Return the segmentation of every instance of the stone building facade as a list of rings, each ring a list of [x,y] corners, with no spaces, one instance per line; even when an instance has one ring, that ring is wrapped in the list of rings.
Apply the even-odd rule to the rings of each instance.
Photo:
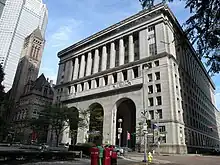
[[[43,37],[39,28],[37,28],[26,38],[24,42],[20,60],[17,68],[15,77],[12,88],[10,91],[10,99],[16,103],[16,108],[12,110],[10,115],[12,120],[15,124],[15,128],[17,136],[19,135],[23,142],[27,143],[31,143],[31,138],[32,130],[25,125],[25,121],[33,118],[34,119],[38,117],[41,110],[42,110],[53,102],[53,82],[46,79],[43,74],[38,77],[45,41]],[[46,142],[46,137],[43,141]],[[43,135],[46,136],[47,132]]]
[[[103,118],[102,141],[114,144],[119,144],[118,133],[118,128],[122,126],[121,143],[122,147],[128,144],[126,138],[128,131],[132,135],[128,146],[132,148],[141,140],[137,135],[138,125],[143,119],[143,111],[147,112],[146,117],[151,120],[151,123],[157,123],[160,131],[164,135],[160,140],[160,151],[166,153],[180,153],[193,152],[197,150],[208,149],[216,147],[219,141],[218,133],[215,128],[210,133],[209,125],[216,125],[214,94],[215,87],[211,79],[208,75],[201,61],[198,59],[192,46],[185,37],[183,32],[174,15],[166,5],[159,4],[148,10],[144,10],[77,43],[59,52],[58,56],[60,60],[57,80],[57,84],[55,88],[55,101],[60,102],[69,107],[75,107],[79,110],[87,109],[96,105],[102,108],[104,113]],[[91,130],[89,127],[86,129],[78,129],[77,143],[83,143]],[[118,123],[118,119],[122,119],[122,124]]]

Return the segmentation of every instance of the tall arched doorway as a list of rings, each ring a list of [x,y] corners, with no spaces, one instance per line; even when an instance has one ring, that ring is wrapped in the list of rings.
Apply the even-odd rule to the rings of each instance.
[[[117,105],[117,114],[116,135],[117,135],[116,140],[116,144],[119,144],[118,129],[120,126],[119,119],[122,119],[121,128],[122,128],[121,139],[121,145],[122,147],[126,147],[126,146],[130,148],[135,149],[136,137],[135,138],[136,126],[136,109],[135,105],[133,101],[129,99],[121,99],[123,100],[119,100],[116,105]],[[131,134],[130,135],[130,140],[127,140],[127,133]]]
[[[91,142],[97,145],[101,145],[102,144],[103,136],[103,127],[104,111],[102,105],[98,104],[99,103],[95,103],[93,104],[89,107],[90,113],[89,131],[89,142]]]
[[[79,112],[77,108],[76,107],[72,107],[69,109],[71,112],[71,116],[69,118],[70,134],[71,138],[71,144],[74,145],[76,144],[77,140],[78,127],[79,117]]]

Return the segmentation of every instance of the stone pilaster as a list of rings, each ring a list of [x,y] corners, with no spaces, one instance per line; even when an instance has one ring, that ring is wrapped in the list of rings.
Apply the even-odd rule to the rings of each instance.
[[[77,56],[75,59],[74,67],[74,71],[73,80],[76,80],[78,78],[79,66],[79,60]]]
[[[92,61],[93,63],[92,58],[92,54],[90,51],[88,54],[87,61],[86,72],[86,76],[87,76],[91,75],[92,67]]]
[[[125,40],[121,39],[119,41],[119,65],[123,65],[124,64],[124,60],[125,56],[124,58],[125,53],[124,42],[124,41]]]
[[[133,35],[129,35],[129,62],[133,62],[134,60],[134,46]]]
[[[85,57],[84,53],[81,57],[80,70],[79,78],[80,78],[84,77],[85,71]]]
[[[99,57],[100,59],[99,55],[99,51],[97,48],[95,51],[94,64],[94,66],[93,73],[97,73],[99,68]]]
[[[114,68],[115,66],[116,50],[115,52],[115,43],[113,42],[111,43],[110,52],[110,68]]]
[[[102,51],[102,60],[101,71],[102,71],[106,70],[107,64],[107,50],[106,46],[103,46]]]

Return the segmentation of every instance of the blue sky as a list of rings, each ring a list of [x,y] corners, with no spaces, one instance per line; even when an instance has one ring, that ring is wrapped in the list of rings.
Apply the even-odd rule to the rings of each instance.
[[[45,76],[55,81],[56,81],[58,66],[59,59],[57,57],[57,52],[76,42],[113,24],[140,11],[141,7],[139,0],[43,0],[47,5],[48,10],[49,14],[49,18],[46,35],[46,43],[43,55],[40,72],[45,74]],[[188,9],[184,9],[184,1],[178,1],[169,4],[171,9],[181,24],[185,22],[190,15]],[[220,110],[220,74],[212,78],[216,86],[216,100],[217,106]]]

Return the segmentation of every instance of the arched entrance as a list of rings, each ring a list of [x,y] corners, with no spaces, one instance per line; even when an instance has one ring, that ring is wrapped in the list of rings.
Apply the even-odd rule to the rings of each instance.
[[[136,122],[136,109],[135,105],[133,101],[129,99],[122,99],[124,100],[119,100],[116,105],[117,105],[117,114],[116,135],[116,144],[119,145],[118,129],[120,126],[119,119],[122,119],[121,128],[122,128],[121,141],[121,147],[126,147],[126,146],[130,148],[135,149],[136,138],[134,132],[135,134]],[[130,140],[127,140],[127,133],[131,134],[130,135]]]
[[[98,104],[99,103],[95,103],[89,106],[90,115],[89,130],[89,139],[88,141],[93,143],[97,145],[101,145],[102,144],[103,136],[103,127],[104,111],[102,105]]]
[[[77,140],[78,127],[79,117],[79,112],[77,108],[75,107],[71,107],[69,110],[71,111],[71,115],[69,119],[70,132],[71,140],[71,144],[74,145],[76,144]]]

